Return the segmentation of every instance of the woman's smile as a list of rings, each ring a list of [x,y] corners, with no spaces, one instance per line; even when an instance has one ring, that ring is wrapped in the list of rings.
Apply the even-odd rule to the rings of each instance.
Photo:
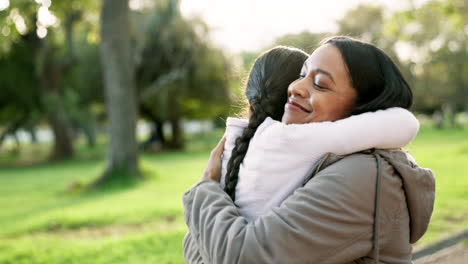
[[[293,99],[288,99],[288,101],[285,106],[285,111],[290,111],[288,110],[295,111],[304,112],[308,114],[309,114],[313,111],[311,110],[309,110],[304,106],[299,103],[292,100]]]

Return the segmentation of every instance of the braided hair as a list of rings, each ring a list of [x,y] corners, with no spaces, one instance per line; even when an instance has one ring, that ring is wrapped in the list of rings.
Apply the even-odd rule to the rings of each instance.
[[[287,100],[287,89],[290,83],[298,78],[301,69],[308,56],[306,53],[299,49],[281,46],[278,46],[267,51],[260,55],[255,61],[249,73],[245,93],[250,106],[250,114],[248,125],[240,136],[236,139],[235,146],[227,166],[227,170],[225,184],[225,190],[234,202],[240,166],[243,161],[249,146],[250,141],[259,125],[268,117],[280,121],[284,111],[284,106]]]

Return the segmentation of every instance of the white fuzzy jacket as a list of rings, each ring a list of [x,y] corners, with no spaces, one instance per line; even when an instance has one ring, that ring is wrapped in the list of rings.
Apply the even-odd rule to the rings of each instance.
[[[419,128],[419,123],[412,113],[402,108],[391,108],[386,110],[380,110],[376,112],[369,112],[333,122],[321,122],[305,124],[295,124],[289,125],[267,118],[258,128],[250,143],[249,148],[240,167],[235,202],[243,216],[251,222],[282,203],[296,189],[303,184],[305,178],[315,161],[324,154],[330,152],[340,155],[345,155],[372,148],[391,149],[405,147],[416,135]],[[221,187],[224,187],[227,164],[235,144],[235,139],[241,135],[248,122],[237,118],[228,118],[225,135],[226,140],[222,163]]]

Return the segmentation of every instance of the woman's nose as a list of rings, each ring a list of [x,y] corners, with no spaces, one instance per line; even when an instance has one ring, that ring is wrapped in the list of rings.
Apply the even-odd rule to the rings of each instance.
[[[309,94],[308,90],[305,84],[305,80],[303,79],[299,80],[298,80],[292,83],[289,87],[290,96],[295,96],[305,98],[307,98]]]

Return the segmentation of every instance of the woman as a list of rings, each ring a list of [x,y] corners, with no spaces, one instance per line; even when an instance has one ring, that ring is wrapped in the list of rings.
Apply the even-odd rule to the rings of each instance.
[[[267,214],[250,223],[241,216],[238,209],[230,198],[219,186],[220,160],[224,141],[222,140],[212,152],[200,182],[184,195],[184,215],[191,234],[184,240],[184,256],[199,254],[202,263],[376,263],[411,263],[411,243],[416,242],[425,232],[432,212],[434,199],[434,178],[430,170],[419,168],[406,152],[378,150],[344,156],[339,156],[329,153],[317,163],[307,183],[295,191],[279,208],[274,208]],[[307,111],[286,105],[283,122],[293,124],[338,120],[354,114],[397,106],[410,107],[412,100],[411,91],[398,70],[388,56],[372,45],[344,37],[334,37],[324,42],[304,64],[302,77],[288,87],[288,97]],[[319,88],[314,84],[318,79],[322,83]]]

